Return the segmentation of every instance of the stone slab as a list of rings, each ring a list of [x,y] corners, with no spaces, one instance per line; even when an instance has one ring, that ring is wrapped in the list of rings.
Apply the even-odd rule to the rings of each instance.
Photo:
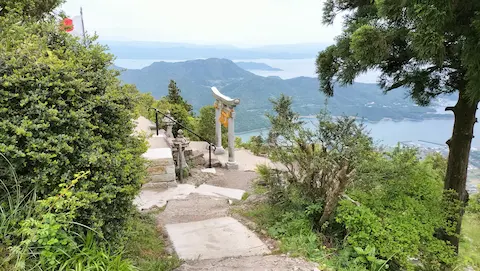
[[[201,169],[201,172],[205,173],[209,173],[216,174],[216,172],[215,168],[204,168],[206,169]]]
[[[184,199],[192,193],[197,193],[201,195],[224,198],[230,198],[240,200],[245,192],[245,190],[225,188],[202,184],[197,189],[194,185],[188,184],[178,184],[177,186],[166,190],[164,189],[142,189],[139,195],[135,198],[134,203],[139,210],[146,210],[155,207],[162,207],[166,205],[167,201],[174,199]]]
[[[162,225],[200,221],[228,216],[229,205],[226,199],[222,198],[199,195],[200,194],[191,194],[185,199],[170,200],[166,206],[165,210],[158,215],[158,220]]]
[[[173,159],[172,152],[170,148],[149,148],[146,153],[143,154],[143,157],[147,159],[153,160],[158,159]]]
[[[175,182],[177,181],[169,181],[167,182],[155,182],[147,183],[142,186],[142,188],[147,189],[156,189],[165,190],[171,188],[177,187],[179,185]]]
[[[237,170],[239,169],[239,165],[235,162],[227,162],[226,164],[226,168],[230,170]]]
[[[174,182],[176,181],[176,177],[174,171],[173,173],[169,173],[167,172],[166,174],[152,175],[149,176],[145,179],[147,179],[147,183],[151,183],[168,182]]]
[[[239,200],[241,200],[245,192],[244,190],[228,188],[221,187],[205,184],[201,184],[196,190],[197,193],[206,195],[211,194],[228,198]]]
[[[157,136],[156,134],[151,137],[147,139],[149,144],[149,146],[151,149],[162,148],[170,148],[166,138],[166,135],[162,134],[160,134]]]
[[[288,257],[287,255],[269,255],[265,256],[234,257],[231,258],[214,259],[184,262],[179,268],[174,270],[179,271],[229,271],[233,270],[238,271],[315,271],[326,270],[321,268],[317,268],[319,264],[308,262],[299,257],[295,258]]]
[[[271,252],[267,247],[256,235],[235,219],[231,217],[217,218],[194,222],[173,224],[168,224],[165,226],[170,239],[178,256],[183,260],[208,259],[215,259],[229,257],[241,257],[267,254]]]

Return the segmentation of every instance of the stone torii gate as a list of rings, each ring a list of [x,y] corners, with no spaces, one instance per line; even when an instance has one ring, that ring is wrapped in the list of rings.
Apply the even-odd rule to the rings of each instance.
[[[222,146],[222,142],[221,125],[228,127],[228,156],[227,169],[238,169],[238,165],[235,160],[235,133],[234,131],[235,127],[234,123],[235,117],[235,112],[234,108],[241,103],[239,99],[233,99],[221,93],[215,86],[211,88],[213,96],[215,99],[215,107],[216,111],[215,116],[216,147],[215,154],[223,154],[225,151]]]

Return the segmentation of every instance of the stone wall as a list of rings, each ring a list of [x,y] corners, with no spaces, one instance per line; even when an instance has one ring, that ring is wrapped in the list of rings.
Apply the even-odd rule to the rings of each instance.
[[[173,161],[172,153],[170,148],[154,148],[149,150],[143,155],[148,161],[148,166],[147,171],[148,173],[147,182],[143,187],[160,188],[164,188],[173,187],[177,185],[176,181],[175,168],[174,159]]]

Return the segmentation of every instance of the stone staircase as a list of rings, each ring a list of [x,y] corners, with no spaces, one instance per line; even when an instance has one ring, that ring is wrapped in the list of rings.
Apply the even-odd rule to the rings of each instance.
[[[167,233],[172,246],[179,258],[186,261],[178,270],[281,270],[316,270],[313,264],[304,261],[276,255],[265,256],[271,253],[271,248],[267,245],[253,232],[237,220],[229,215],[230,204],[243,198],[245,191],[236,187],[248,188],[252,180],[256,175],[253,171],[258,163],[264,163],[274,166],[268,159],[255,156],[244,150],[240,150],[236,155],[240,166],[238,170],[226,170],[222,168],[228,161],[228,154],[215,155],[212,150],[212,164],[220,169],[202,169],[194,172],[203,176],[202,180],[211,181],[214,185],[206,183],[197,184],[187,183],[177,184],[176,179],[174,158],[172,154],[173,143],[163,130],[156,135],[155,124],[147,119],[140,116],[136,121],[135,135],[144,134],[148,137],[149,149],[143,156],[149,160],[148,171],[149,175],[148,182],[144,184],[140,193],[133,202],[139,210],[144,211],[154,208],[166,208],[158,215],[158,223]],[[208,143],[204,142],[193,141],[185,151],[192,160],[198,159],[198,164],[208,164]]]

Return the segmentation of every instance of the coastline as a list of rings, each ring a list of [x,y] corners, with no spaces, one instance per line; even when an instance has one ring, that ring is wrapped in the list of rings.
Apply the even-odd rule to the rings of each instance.
[[[419,122],[431,120],[447,120],[452,119],[453,121],[453,115],[445,114],[440,114],[443,116],[432,117],[417,119],[407,118],[397,119],[387,118],[383,118],[379,120],[370,120],[366,118],[356,117],[357,121],[361,121],[364,123],[376,124],[385,121],[389,121],[397,123],[404,121],[413,122]],[[239,136],[250,133],[253,133],[267,131],[270,129],[270,125],[266,127],[260,128],[244,131],[240,131],[236,132],[236,135]],[[317,119],[317,115],[307,115],[303,116],[299,116],[299,119],[312,120]],[[338,116],[332,116],[335,117],[340,117]]]

